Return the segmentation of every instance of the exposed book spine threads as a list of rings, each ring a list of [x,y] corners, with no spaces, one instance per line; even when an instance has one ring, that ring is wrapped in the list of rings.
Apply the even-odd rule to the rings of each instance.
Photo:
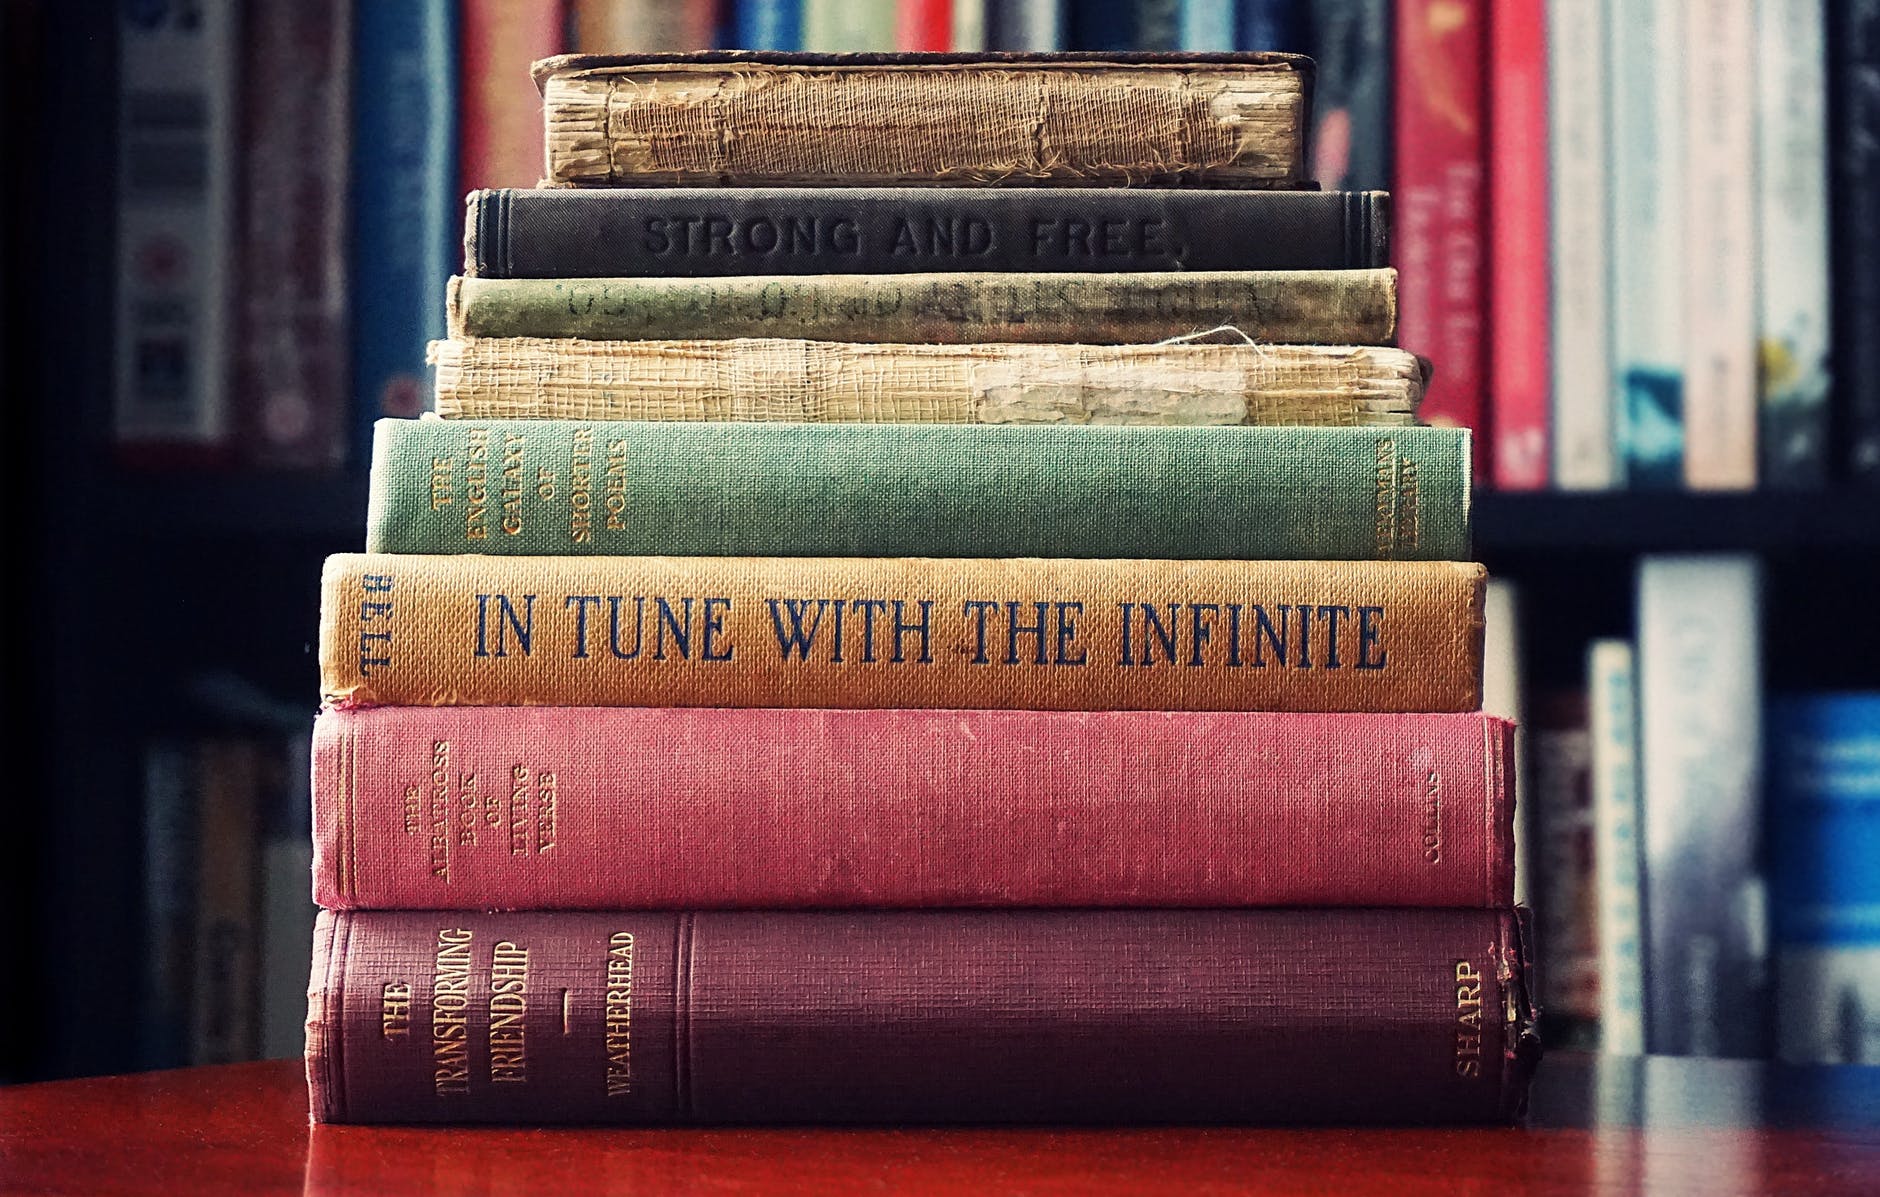
[[[1482,568],[1458,563],[1187,562],[1017,559],[556,557],[366,555],[330,557],[324,572],[321,636],[322,695],[336,705],[467,705],[949,707],[1084,710],[1470,711],[1480,706]]]
[[[1365,716],[1044,711],[385,707],[323,713],[316,726],[314,768],[315,892],[326,908],[441,909],[1396,906],[1505,908],[1512,900],[1511,724],[1478,714]],[[464,806],[498,813],[465,835],[451,819]]]
[[[1534,1052],[1515,915],[1491,911],[1196,911],[1016,912],[322,913],[309,1004],[308,1068],[314,1118],[325,1122],[530,1123],[1363,1122],[1504,1122],[1520,1111]]]
[[[1460,560],[1469,557],[1467,433],[1448,429],[866,424],[423,420],[380,423],[367,516],[370,551],[520,555],[673,553],[758,556],[1076,557]]]

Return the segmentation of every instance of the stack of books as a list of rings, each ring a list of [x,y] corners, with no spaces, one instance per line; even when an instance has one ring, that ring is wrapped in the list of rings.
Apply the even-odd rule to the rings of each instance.
[[[845,56],[725,53],[555,58],[539,64],[549,145],[542,189],[473,194],[431,417],[378,425],[365,554],[333,557],[325,570],[314,772],[316,935],[307,1056],[316,1119],[413,1122],[1500,1121],[1519,1112],[1535,1050],[1513,891],[1511,725],[1481,713],[1483,570],[1468,557],[1469,434],[1414,423],[1425,365],[1396,347],[1385,196],[1313,191],[1303,169],[1311,62],[1282,54]]]

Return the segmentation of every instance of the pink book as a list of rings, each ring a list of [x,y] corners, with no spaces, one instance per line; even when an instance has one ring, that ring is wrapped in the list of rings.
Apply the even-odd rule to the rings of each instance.
[[[964,907],[1207,907],[1282,906],[1505,907],[1513,901],[1511,723],[1481,714],[1319,714],[915,710],[387,707],[323,712],[314,734],[315,900],[331,909],[472,909]]]

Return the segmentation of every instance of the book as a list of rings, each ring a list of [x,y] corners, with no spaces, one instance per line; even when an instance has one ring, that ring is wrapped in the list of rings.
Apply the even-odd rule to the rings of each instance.
[[[1588,649],[1589,722],[1592,741],[1593,863],[1596,907],[1595,932],[1599,955],[1598,1018],[1600,1050],[1609,1055],[1643,1056],[1645,1052],[1644,1010],[1645,986],[1637,681],[1635,656],[1631,642],[1620,639],[1595,640]]]
[[[1775,1005],[1778,1056],[1795,1063],[1880,1063],[1880,882],[1880,697],[1870,693],[1784,695],[1769,707],[1769,834],[1776,966]]]
[[[803,50],[830,53],[867,51],[881,52],[917,47],[897,47],[898,11],[900,0],[802,0]],[[946,45],[920,48],[947,49]]]
[[[463,274],[486,277],[681,277],[764,274],[868,274],[992,271],[1313,270],[1387,267],[1389,260],[1389,196],[1381,192],[1276,192],[1131,188],[1078,189],[748,188],[565,188],[472,192],[467,201]]]
[[[1869,332],[1880,313],[1880,202],[1880,91],[1871,82],[1880,68],[1880,0],[1846,0],[1829,6],[1827,52],[1829,90],[1830,230],[1833,332],[1831,372],[1834,391],[1835,430],[1846,443],[1844,465],[1848,476],[1867,486],[1880,480],[1880,340]]]
[[[1547,104],[1548,108],[1546,171],[1550,180],[1551,328],[1544,330],[1551,362],[1551,475],[1554,486],[1570,490],[1613,489],[1622,482],[1612,355],[1615,263],[1611,260],[1613,167],[1608,106],[1613,85],[1605,6],[1546,5]],[[1496,353],[1507,341],[1498,336]]]
[[[547,120],[547,179],[562,185],[920,184],[1101,186],[1160,182],[1252,187],[1296,187],[1304,183],[1303,138],[1311,75],[1309,60],[1290,55],[1152,56],[1130,54],[828,55],[745,51],[682,55],[568,55],[536,64]],[[813,9],[805,9],[806,44],[812,44]]]
[[[1429,392],[1423,414],[1431,422],[1483,429],[1487,382],[1487,146],[1485,65],[1488,60],[1487,6],[1484,0],[1405,0],[1395,13],[1395,195],[1398,223],[1393,264],[1400,269],[1399,337],[1443,365]],[[1477,439],[1478,466],[1488,466],[1487,446]]]
[[[1000,273],[765,275],[671,279],[522,279],[452,278],[448,293],[447,332],[452,339],[509,337],[679,341],[756,338],[875,343],[1059,342],[1093,344],[1146,344],[1224,329],[1266,344],[1389,345],[1395,332],[1396,278],[1388,269],[1361,271],[1166,271],[1135,273]]]
[[[233,4],[125,8],[117,19],[116,186],[112,438],[121,459],[136,465],[195,464],[228,459],[232,446],[228,365],[233,345],[239,185],[239,29]]]
[[[955,50],[981,49],[1031,51],[1055,51],[1065,48],[1068,3],[1064,0],[976,0],[983,12],[978,43],[970,45],[959,37],[961,10],[970,6],[973,0],[955,0]]]
[[[1605,9],[1610,69],[1612,272],[1611,349],[1616,393],[1622,397],[1615,418],[1623,481],[1634,488],[1669,489],[1683,487],[1686,316],[1684,287],[1685,227],[1693,217],[1685,160],[1687,122],[1683,79],[1689,65],[1684,33],[1685,9],[1682,3],[1636,4],[1626,0],[1607,0]]]
[[[465,192],[480,187],[532,187],[541,177],[544,153],[540,99],[528,75],[531,62],[563,52],[565,34],[563,5],[557,0],[522,2],[515,0],[464,0],[460,9],[460,95],[458,189]]]
[[[653,54],[711,49],[715,45],[717,13],[715,0],[569,0],[569,25],[575,49],[584,52],[623,52]]]
[[[1593,869],[1592,751],[1587,695],[1579,691],[1558,690],[1539,695],[1530,729],[1533,767],[1528,788],[1540,885],[1536,913],[1537,1003],[1543,1012],[1543,1034],[1548,1043],[1592,1047],[1597,1024],[1600,979]]]
[[[196,860],[193,999],[189,1057],[193,1064],[220,1064],[252,1059],[259,1044],[260,1022],[258,969],[260,931],[260,835],[264,761],[260,744],[245,738],[216,738],[198,746],[196,819],[199,851]]]
[[[445,282],[456,252],[451,218],[452,191],[456,178],[457,5],[448,0],[426,0],[422,3],[355,4],[350,279],[352,369],[357,457],[369,459],[372,422],[383,416],[415,416],[427,406],[426,344],[444,331]]]
[[[1488,422],[1493,442],[1488,451],[1496,490],[1537,490],[1548,486],[1551,472],[1551,335],[1554,325],[1549,282],[1556,277],[1548,250],[1552,216],[1549,192],[1549,34],[1543,0],[1503,0],[1488,28],[1487,94],[1486,311],[1493,311],[1493,342],[1487,349]],[[1435,270],[1453,269],[1456,264],[1438,259]]]
[[[182,1067],[189,1062],[196,960],[194,950],[197,838],[196,755],[177,739],[164,737],[146,744],[143,751],[142,856],[142,933],[144,976],[139,994],[138,1063],[145,1070]]]
[[[1306,43],[1304,31],[1306,0],[1236,0],[1236,47],[1243,50],[1298,50]]]
[[[1236,43],[1237,23],[1236,0],[1180,0],[1178,7],[1179,27],[1179,48],[1186,51],[1230,51],[1239,48]],[[1283,45],[1265,45],[1258,49],[1284,49]]]
[[[733,556],[1103,557],[1456,560],[1469,555],[1467,436],[1456,430],[842,424],[430,420],[381,423],[368,504],[367,545],[372,552],[517,555],[674,553]]]
[[[1507,911],[1199,911],[322,913],[317,924],[307,1054],[313,1118],[325,1122],[529,1123],[783,1123],[1504,1122],[1519,1115],[1536,1055],[1516,917]]]
[[[1646,555],[1637,571],[1637,631],[1646,925],[1646,1047],[1653,1054],[1750,1057],[1766,1055],[1767,910],[1761,865],[1760,566],[1753,555]]]
[[[801,0],[737,0],[732,6],[732,48],[759,50],[798,50],[802,48],[801,16],[802,12]]]
[[[1684,483],[1690,489],[1748,489],[1757,483],[1757,268],[1756,174],[1777,165],[1756,163],[1755,102],[1758,53],[1752,5],[1723,0],[1689,0],[1683,37],[1689,64],[1685,77],[1686,218],[1683,223],[1685,332]],[[1797,270],[1797,263],[1783,261],[1773,268],[1781,274]]]
[[[1370,190],[1392,186],[1392,94],[1393,6],[1390,0],[1312,0],[1307,6],[1307,45],[1316,64],[1311,145],[1312,176],[1329,190]]]
[[[1483,670],[1482,711],[1508,721],[1515,727],[1514,739],[1515,775],[1523,780],[1530,777],[1523,669],[1521,602],[1518,584],[1506,576],[1489,578],[1484,597]],[[1530,864],[1533,841],[1531,804],[1523,802],[1518,808],[1514,831],[1515,855],[1515,901],[1526,906],[1534,871]]]
[[[348,192],[352,54],[351,6],[253,2],[242,7],[241,41],[238,280],[233,349],[233,422],[237,454],[245,466],[332,469],[343,464],[352,445],[349,365]]]
[[[569,909],[1352,906],[1507,908],[1512,902],[1512,725],[1487,716],[937,710],[381,707],[322,713],[314,732],[314,895],[326,909]]]
[[[1424,390],[1425,364],[1407,351],[1386,347],[1191,342],[1147,345],[1068,345],[1059,343],[873,344],[777,338],[689,341],[599,341],[534,338],[481,338],[433,343],[438,415],[529,419],[877,421],[1016,423],[1225,423],[1361,425],[1412,423]]]
[[[945,51],[953,48],[953,0],[907,0],[897,5],[890,5],[897,11],[893,49],[906,52],[923,51]]]
[[[333,705],[785,706],[1072,710],[1471,711],[1480,706],[1483,569],[1478,565],[1444,562],[1309,562],[751,557],[505,557],[344,554],[328,558],[322,580],[321,695]]]
[[[311,952],[311,925],[316,912],[307,882],[314,862],[308,829],[312,824],[309,779],[312,769],[312,747],[303,727],[298,735],[274,737],[267,745],[270,770],[261,830],[260,977],[259,1052],[263,1058],[278,1059],[299,1056],[304,1049],[306,962]]]
[[[1820,0],[1760,0],[1755,7],[1756,87],[1755,111],[1757,248],[1755,285],[1758,317],[1760,479],[1771,488],[1820,487],[1828,479],[1830,308],[1825,6]]]

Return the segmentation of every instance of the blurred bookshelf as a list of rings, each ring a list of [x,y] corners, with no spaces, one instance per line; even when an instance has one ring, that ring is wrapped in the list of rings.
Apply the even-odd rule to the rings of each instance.
[[[8,589],[12,691],[30,697],[15,736],[25,780],[13,787],[12,834],[0,839],[7,899],[19,907],[32,986],[6,986],[0,1081],[107,1072],[191,1059],[179,1048],[151,1049],[148,1028],[128,1015],[157,948],[143,929],[152,867],[147,837],[154,750],[232,740],[283,753],[314,715],[317,581],[324,556],[362,547],[367,477],[355,442],[339,467],[301,468],[125,466],[113,441],[115,228],[117,92],[119,7],[38,2],[6,8],[8,61],[9,145],[33,164],[7,196],[7,387],[26,462],[10,480],[15,551],[27,558],[26,585]],[[1538,711],[1544,694],[1586,694],[1588,642],[1638,636],[1640,561],[1657,554],[1737,554],[1760,564],[1762,690],[1788,694],[1880,690],[1880,626],[1862,617],[1880,581],[1880,485],[1853,467],[1850,386],[1825,401],[1832,418],[1820,485],[1713,492],[1682,489],[1496,489],[1492,475],[1479,482],[1473,503],[1476,555],[1511,586],[1521,623],[1505,635],[1519,706]],[[1326,186],[1390,186],[1388,117],[1349,60],[1390,50],[1389,25],[1371,18],[1418,7],[1363,0],[1245,5],[1239,35],[1298,39],[1239,47],[1315,50],[1322,63],[1321,102],[1345,112],[1348,173]],[[1125,45],[1176,36],[1167,4],[954,2],[961,48],[1023,48],[1044,31]],[[559,49],[576,47],[578,29],[633,29],[634,3],[584,1],[552,8],[563,20],[534,20],[513,61],[492,58],[503,86],[461,80],[448,105],[477,85],[515,93],[532,48],[561,30]],[[764,4],[668,5],[717,17],[720,30],[788,30]],[[271,789],[263,822],[276,822],[305,798]],[[781,6],[825,29],[833,0]],[[431,180],[450,203],[438,220],[458,220],[459,178]],[[128,6],[157,20],[216,4]],[[462,14],[468,5],[429,0],[410,9]],[[1104,27],[1105,14],[1144,16],[1127,30]],[[363,424],[350,391],[341,426]],[[1567,1026],[1557,1041],[1585,1044],[1584,1027]],[[1836,620],[1831,649],[1817,643],[1824,620]],[[880,0],[847,0],[880,18]]]

